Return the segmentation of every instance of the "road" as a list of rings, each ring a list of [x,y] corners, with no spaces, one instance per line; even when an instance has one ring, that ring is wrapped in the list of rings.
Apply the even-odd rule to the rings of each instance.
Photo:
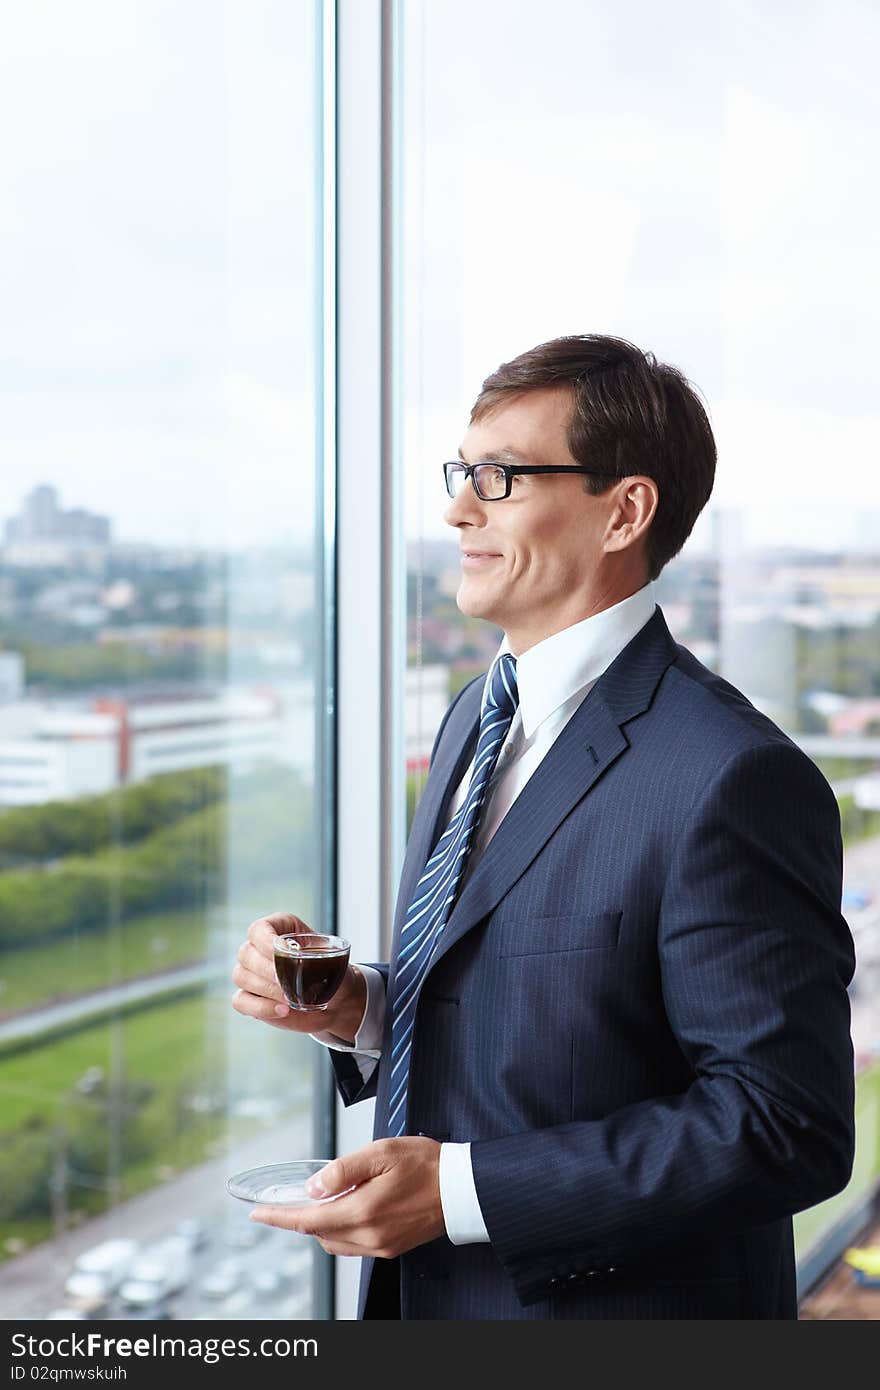
[[[29,1011],[0,1022],[0,1044],[9,1040],[23,1039],[49,1031],[59,1026],[92,1018],[97,1019],[126,1005],[148,999],[161,997],[177,990],[205,983],[215,978],[228,977],[228,971],[219,972],[216,964],[203,961],[154,976],[150,976],[96,991],[68,1001]]]
[[[192,1217],[205,1223],[209,1232],[208,1244],[194,1256],[193,1272],[186,1289],[168,1304],[174,1317],[226,1320],[230,1318],[288,1319],[311,1316],[311,1270],[314,1251],[323,1258],[320,1246],[311,1239],[253,1224],[248,1219],[249,1206],[226,1193],[226,1179],[233,1173],[257,1164],[311,1156],[311,1116],[305,1096],[299,1120],[261,1135],[163,1185],[117,1205],[111,1211],[0,1265],[0,1314],[6,1320],[42,1318],[51,1309],[65,1305],[64,1283],[78,1254],[104,1240],[122,1236],[147,1244],[171,1233],[179,1220]],[[221,1300],[204,1297],[197,1288],[201,1279],[221,1261],[231,1258],[241,1261],[242,1274],[237,1287]],[[269,1269],[282,1270],[283,1286],[272,1295],[262,1294],[253,1285],[254,1276]],[[128,1316],[117,1299],[101,1317]]]

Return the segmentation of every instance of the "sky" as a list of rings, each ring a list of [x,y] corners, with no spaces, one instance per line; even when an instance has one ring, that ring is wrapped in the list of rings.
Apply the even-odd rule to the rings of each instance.
[[[873,164],[880,15],[873,3],[738,3],[601,6],[591,0],[403,0],[401,217],[402,442],[407,536],[449,537],[439,463],[454,454],[482,379],[517,352],[563,333],[606,332],[626,337],[680,367],[704,395],[719,447],[715,492],[692,540],[707,545],[712,507],[738,509],[752,543],[856,544],[880,515],[880,409],[873,377],[879,316],[874,232],[880,212]],[[314,517],[314,424],[318,391],[314,347],[314,10],[306,0],[78,0],[6,5],[0,56],[0,118],[7,136],[0,155],[0,441],[0,522],[18,511],[25,492],[39,481],[56,485],[62,505],[110,514],[118,540],[214,545],[309,540]]]

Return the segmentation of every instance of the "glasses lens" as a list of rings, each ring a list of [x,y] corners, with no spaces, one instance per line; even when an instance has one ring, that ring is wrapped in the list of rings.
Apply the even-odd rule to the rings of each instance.
[[[444,468],[447,490],[450,496],[456,497],[461,490],[465,479],[464,470],[462,465],[446,464]]]
[[[503,468],[495,464],[488,463],[478,465],[475,471],[477,489],[481,496],[487,499],[496,499],[504,497],[506,490],[506,476]]]
[[[500,499],[506,495],[506,479],[503,467],[490,463],[477,465],[473,475],[477,494],[486,500]],[[447,488],[451,496],[456,497],[465,485],[466,477],[464,465],[447,467]]]

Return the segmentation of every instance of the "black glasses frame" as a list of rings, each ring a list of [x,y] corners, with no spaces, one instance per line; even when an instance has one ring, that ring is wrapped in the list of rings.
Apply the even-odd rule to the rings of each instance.
[[[443,464],[444,475],[447,493],[454,500],[457,494],[453,492],[452,476],[453,470],[457,473],[464,472],[465,484],[469,475],[472,480],[476,496],[485,501],[503,500],[510,495],[513,476],[519,474],[550,474],[569,473],[590,474],[596,476],[611,476],[601,470],[595,470],[579,466],[561,467],[534,465],[513,465],[484,460],[469,466],[461,461],[450,461]],[[485,466],[503,470],[505,477],[505,490],[502,496],[486,498],[479,490],[475,469]]]

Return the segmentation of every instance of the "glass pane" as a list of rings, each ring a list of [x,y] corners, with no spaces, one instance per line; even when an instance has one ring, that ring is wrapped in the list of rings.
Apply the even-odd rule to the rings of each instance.
[[[0,1288],[6,1317],[39,1317],[64,1304],[101,1316],[325,1317],[312,1301],[312,1243],[247,1222],[248,1207],[225,1193],[226,1177],[249,1165],[312,1153],[312,1043],[233,1012],[231,970],[251,920],[282,908],[319,921],[314,717],[323,704],[316,660],[316,432],[320,406],[315,346],[316,28],[313,3],[260,0],[250,6],[89,0],[71,7],[35,2],[6,17],[2,61],[5,213],[0,230],[8,293],[2,321],[3,395],[0,564],[0,1099]],[[172,1234],[180,1239],[157,1252],[163,1273],[150,1280],[137,1260]],[[83,1255],[113,1238],[131,1244],[104,1251],[103,1270],[83,1268]]]
[[[459,536],[442,518],[448,504],[433,460],[454,456],[482,381],[501,363],[546,340],[574,332],[620,335],[683,369],[707,401],[720,453],[715,489],[687,544],[656,581],[656,597],[676,638],[746,693],[813,756],[838,794],[845,841],[844,911],[857,939],[858,965],[852,993],[858,1073],[880,1078],[880,476],[876,466],[880,433],[873,365],[880,321],[874,237],[878,199],[869,131],[877,126],[879,13],[859,0],[769,7],[754,0],[711,7],[681,2],[658,12],[647,4],[614,8],[565,0],[543,4],[419,0],[404,7],[404,336],[401,396],[408,560],[407,774],[409,822],[422,791],[433,741],[449,700],[496,655],[502,631],[459,611]],[[880,1175],[874,1106],[862,1128],[852,1205]],[[816,1235],[802,1226],[802,1250]]]

